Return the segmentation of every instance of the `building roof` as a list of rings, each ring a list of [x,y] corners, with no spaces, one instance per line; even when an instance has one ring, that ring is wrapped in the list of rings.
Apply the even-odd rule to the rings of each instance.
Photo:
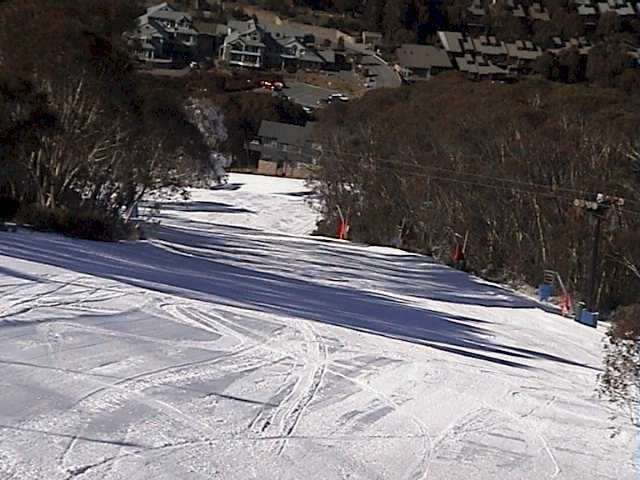
[[[276,40],[277,43],[284,49],[295,47],[295,54],[291,54],[286,50],[280,55],[284,58],[295,58],[304,62],[321,63],[325,63],[325,59],[314,50],[306,46],[295,38],[287,37],[287,38]]]
[[[278,40],[288,38],[303,38],[312,35],[304,31],[290,26],[286,24],[279,25],[274,23],[261,22],[260,26],[274,38]]]
[[[403,44],[396,52],[398,59],[398,63],[403,67],[413,69],[427,69],[433,67],[448,68],[452,68],[453,66],[446,52],[436,47],[428,45],[408,44]]]
[[[488,37],[481,35],[472,40],[476,51],[483,54],[490,55],[506,55],[507,51],[505,46],[503,42],[499,41],[493,36]]]
[[[246,46],[266,47],[265,45],[260,39],[254,38],[255,37],[249,34],[253,32],[240,33],[240,32],[235,31],[226,36],[224,43],[225,45],[229,45],[234,43],[240,41]]]
[[[179,21],[185,18],[191,21],[191,17],[188,13],[184,12],[169,10],[171,11],[164,10],[161,10],[150,13],[147,13],[148,17],[154,19],[164,20]]]
[[[512,11],[512,15],[518,18],[525,18],[526,14],[524,9],[522,5],[518,4],[517,6],[513,7]]]
[[[578,5],[578,6],[577,10],[579,15],[584,16],[589,16],[594,15],[598,12],[596,10],[593,6],[587,5]]]
[[[626,16],[635,14],[633,7],[629,3],[623,2],[617,2],[613,0],[609,0],[608,2],[597,3],[600,13],[605,13],[611,11],[616,13],[621,16]]]
[[[149,7],[146,9],[147,14],[152,14],[161,10],[168,10],[175,11],[175,9],[170,5],[166,2],[165,2]]]
[[[464,72],[471,73],[478,73],[478,69],[475,63],[475,59],[469,54],[462,57],[456,57],[456,62],[459,70]]]
[[[305,49],[303,54],[298,57],[298,59],[304,62],[309,62],[322,64],[326,63],[325,58],[313,50],[309,49]],[[335,64],[335,58],[333,62]]]
[[[272,121],[262,120],[258,134],[259,137],[274,138],[280,143],[302,147],[312,140],[313,123],[309,122],[305,126],[301,126]]]
[[[205,21],[195,20],[194,25],[195,28],[199,33],[212,36],[220,36],[228,34],[228,28],[226,25],[217,23],[209,22]]]
[[[438,31],[437,33],[440,41],[444,48],[447,52],[456,53],[464,53],[461,45],[463,42],[463,36],[460,32]]]
[[[482,0],[473,0],[467,10],[472,14],[476,16],[483,16],[486,14],[486,10],[484,7]]]
[[[505,75],[509,73],[504,69],[495,65],[491,62],[481,56],[475,56],[472,54],[467,54],[462,57],[456,57],[456,62],[460,71],[481,75]]]
[[[546,21],[550,21],[550,16],[547,10],[543,7],[542,7],[540,3],[533,3],[529,9],[529,14],[531,18],[535,20]]]
[[[163,20],[169,20],[174,22],[178,22],[184,19],[188,21],[189,26],[185,27],[180,27],[175,28],[176,32],[193,35],[197,35],[199,33],[191,27],[193,23],[192,17],[186,12],[177,11],[165,2],[148,8],[146,13],[137,18],[137,22],[140,30],[150,24],[159,34],[166,36],[164,30],[166,28],[162,23]]]
[[[226,25],[233,31],[243,33],[251,31],[256,29],[255,21],[253,19],[245,21],[233,20],[229,20]]]
[[[524,42],[520,41],[516,41],[515,43],[506,43],[507,52],[510,57],[516,58],[524,60],[534,60],[542,55],[542,51],[539,47],[534,45],[528,41]]]
[[[336,62],[336,53],[334,50],[328,49],[318,50],[318,54],[323,58],[326,63],[328,63],[332,64]]]

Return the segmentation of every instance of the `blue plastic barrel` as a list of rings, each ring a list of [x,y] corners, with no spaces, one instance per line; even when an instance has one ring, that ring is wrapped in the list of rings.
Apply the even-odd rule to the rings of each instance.
[[[584,309],[581,313],[580,323],[592,327],[597,327],[598,316],[598,312],[592,312],[586,309]]]
[[[538,286],[538,292],[540,301],[545,301],[549,299],[553,294],[553,284],[543,283]]]
[[[581,323],[581,318],[583,310],[586,308],[586,304],[583,302],[578,302],[574,303],[574,320],[577,322]]]

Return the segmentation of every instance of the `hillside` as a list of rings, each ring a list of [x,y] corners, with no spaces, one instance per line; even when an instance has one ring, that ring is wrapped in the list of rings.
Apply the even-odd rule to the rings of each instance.
[[[0,233],[0,479],[210,479],[214,478],[261,479],[421,479],[633,479],[634,432],[621,420],[611,420],[609,407],[593,393],[601,366],[602,333],[553,314],[532,300],[436,263],[429,258],[389,248],[374,247],[309,236],[317,219],[302,181],[233,174],[227,189],[192,191],[192,201],[162,203],[157,238],[142,242],[104,244],[33,232]]]

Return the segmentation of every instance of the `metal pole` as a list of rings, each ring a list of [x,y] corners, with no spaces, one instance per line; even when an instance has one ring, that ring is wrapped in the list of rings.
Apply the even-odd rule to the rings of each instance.
[[[588,307],[591,312],[597,311],[597,281],[599,258],[599,250],[601,227],[602,215],[598,210],[594,214],[596,220],[593,231],[591,263],[587,287],[587,294],[586,298],[588,302]]]

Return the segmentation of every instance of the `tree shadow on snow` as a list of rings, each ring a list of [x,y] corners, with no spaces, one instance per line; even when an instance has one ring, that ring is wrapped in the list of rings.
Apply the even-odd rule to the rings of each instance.
[[[0,423],[0,430],[10,430],[22,432],[34,433],[47,436],[61,438],[84,441],[85,442],[112,445],[122,447],[131,447],[141,449],[149,449],[154,448],[150,445],[145,445],[138,443],[119,440],[105,439],[82,436],[72,433],[68,433],[56,432],[48,430],[2,425]]]
[[[229,227],[211,232],[181,230],[163,227],[160,232],[160,241],[149,243],[98,244],[51,235],[24,234],[17,243],[0,236],[0,254],[55,266],[171,295],[310,320],[410,342],[467,357],[516,368],[529,368],[527,360],[540,359],[576,366],[585,366],[571,360],[543,352],[496,343],[484,320],[464,317],[419,307],[413,301],[362,289],[349,288],[348,283],[339,285],[318,283],[313,273],[321,274],[321,263],[326,270],[340,261],[341,275],[386,280],[384,291],[396,289],[400,293],[422,298],[499,307],[533,308],[537,303],[510,295],[489,285],[481,284],[464,274],[428,261],[423,257],[407,255],[378,255],[336,248],[318,249],[311,241],[306,251],[297,241],[270,235],[262,232],[256,237],[250,232]],[[270,263],[255,262],[256,270],[249,261],[255,254],[270,259]],[[285,248],[288,240],[297,244]],[[450,292],[453,284],[457,292]]]
[[[158,203],[162,211],[183,211],[194,212],[217,213],[255,213],[255,212],[244,208],[240,208],[229,204],[219,202],[197,201],[188,201],[184,202],[160,202]]]

